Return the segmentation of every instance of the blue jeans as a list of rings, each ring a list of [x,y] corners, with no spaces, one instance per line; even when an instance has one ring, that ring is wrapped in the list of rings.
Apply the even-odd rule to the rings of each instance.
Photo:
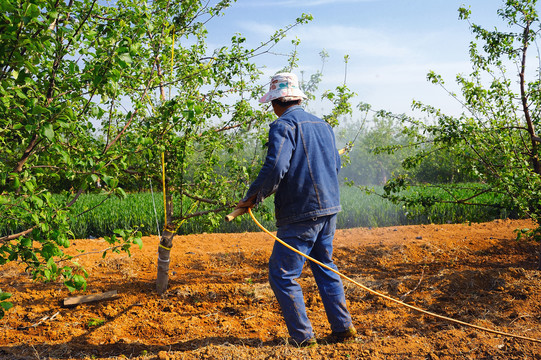
[[[306,259],[302,256],[295,253],[276,241],[269,262],[269,281],[281,308],[290,336],[299,343],[314,337],[312,326],[307,316],[302,290],[296,279],[300,276]],[[303,253],[336,270],[337,268],[332,261],[333,245],[333,240],[336,227],[336,214],[279,226],[278,228],[277,237]],[[352,324],[351,316],[347,308],[343,286],[340,276],[310,261],[310,264],[332,331],[339,332],[347,330]]]

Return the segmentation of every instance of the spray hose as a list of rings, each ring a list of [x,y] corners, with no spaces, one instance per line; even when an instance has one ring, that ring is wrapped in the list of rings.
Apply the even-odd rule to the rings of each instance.
[[[237,216],[241,215],[247,211],[255,223],[258,227],[277,241],[289,249],[324,268],[333,272],[343,278],[351,282],[357,286],[370,293],[377,296],[406,307],[410,309],[439,319],[458,324],[479,330],[503,336],[526,340],[537,343],[541,343],[541,340],[524,336],[503,332],[479,326],[444,316],[436,314],[408,304],[371,289],[349,277],[311,257],[299,251],[283,241],[273,234],[263,226],[258,221],[253,214],[250,208],[238,208],[230,214],[226,216],[226,221],[230,221]]]

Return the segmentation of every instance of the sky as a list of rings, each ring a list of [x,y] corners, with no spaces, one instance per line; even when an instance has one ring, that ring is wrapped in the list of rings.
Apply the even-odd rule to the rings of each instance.
[[[314,19],[307,24],[294,28],[273,52],[286,54],[294,50],[290,41],[299,38],[299,68],[293,71],[301,78],[301,71],[309,75],[320,69],[322,65],[319,54],[323,49],[330,55],[323,69],[323,80],[320,90],[333,89],[344,82],[345,73],[344,56],[349,55],[346,83],[357,95],[353,101],[354,105],[360,102],[369,103],[374,110],[384,109],[396,113],[412,114],[411,105],[414,99],[441,109],[450,114],[458,115],[461,111],[460,104],[449,96],[442,88],[427,81],[426,76],[430,70],[441,75],[452,91],[459,91],[454,80],[457,74],[468,75],[471,71],[468,50],[470,41],[474,40],[467,21],[459,19],[458,8],[464,5],[472,10],[471,21],[487,28],[503,30],[507,27],[497,15],[497,9],[503,6],[504,0],[278,0],[274,1],[252,0],[239,0],[228,9],[223,17],[210,21],[207,25],[209,32],[208,45],[218,47],[228,43],[233,34],[240,33],[246,38],[249,45],[256,46],[278,30],[292,23],[303,13],[310,13]],[[262,79],[268,81],[273,74],[285,65],[285,56],[261,56],[255,60],[265,73]],[[324,112],[327,105],[321,102],[319,111]]]

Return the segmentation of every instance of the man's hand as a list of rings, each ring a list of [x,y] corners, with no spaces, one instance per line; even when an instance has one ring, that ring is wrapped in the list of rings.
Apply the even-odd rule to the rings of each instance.
[[[225,217],[226,222],[227,221],[231,221],[236,217],[248,212],[248,209],[254,208],[255,204],[256,195],[255,195],[244,201],[242,200],[241,199],[233,211]]]
[[[242,200],[240,200],[235,209],[243,208],[253,208],[255,205],[255,201],[256,195],[253,195],[253,196],[244,201]],[[246,210],[247,213],[247,209]]]

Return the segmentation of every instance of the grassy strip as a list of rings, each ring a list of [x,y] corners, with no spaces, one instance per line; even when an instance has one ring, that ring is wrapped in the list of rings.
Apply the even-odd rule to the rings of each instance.
[[[343,187],[341,191],[341,202],[343,210],[338,216],[338,228],[398,226],[412,224],[477,222],[490,221],[497,218],[505,218],[509,216],[507,212],[496,208],[450,204],[438,204],[426,209],[422,208],[406,208],[402,205],[394,204],[375,195],[369,195],[357,188]],[[75,238],[87,238],[111,235],[115,229],[138,228],[145,235],[156,234],[164,228],[163,215],[163,201],[160,193],[147,193],[130,194],[124,199],[112,197],[104,201],[102,205],[94,209],[92,208],[104,200],[104,195],[94,194],[83,195],[74,205],[74,209],[79,215],[71,220],[71,229]],[[248,216],[243,216],[230,223],[223,221],[211,221],[207,219],[195,218],[185,221],[178,234],[209,232],[219,232],[228,233],[233,232],[260,231]],[[273,196],[256,209],[256,213],[262,224],[271,231],[275,230],[273,214]],[[427,196],[439,190],[432,188],[416,189],[417,193]],[[183,204],[185,210],[192,205],[185,200]],[[7,234],[8,229],[0,229],[0,233]],[[497,203],[497,199],[491,199],[492,203]],[[175,203],[179,207],[180,200]],[[457,189],[458,194],[462,191]]]
[[[475,222],[489,221],[498,218],[504,218],[508,216],[507,212],[498,209],[480,206],[471,206],[451,204],[437,204],[427,209],[419,208],[406,208],[402,205],[393,204],[375,195],[369,195],[359,189],[344,187],[341,191],[341,201],[343,210],[338,217],[338,228],[395,226],[402,225],[428,223],[458,223],[470,221]],[[101,207],[83,214],[72,221],[72,229],[76,238],[83,238],[91,236],[98,237],[110,234],[117,228],[138,228],[145,234],[157,234],[157,228],[163,229],[163,204],[160,194],[154,194],[154,200],[157,216],[155,215],[151,193],[129,194],[126,199],[110,198]],[[179,233],[223,232],[227,233],[232,232],[258,231],[255,225],[246,215],[230,223],[220,222],[214,228],[210,222],[197,218],[191,219],[184,223]],[[262,207],[272,215],[263,216],[261,211],[257,211],[263,225],[274,231],[273,206],[273,197],[265,200]],[[79,212],[92,207],[92,205],[103,199],[100,195],[86,195],[76,205]],[[422,189],[425,195],[430,192],[437,192],[437,189]],[[184,204],[185,208],[191,204]],[[497,204],[496,199],[492,201]]]

